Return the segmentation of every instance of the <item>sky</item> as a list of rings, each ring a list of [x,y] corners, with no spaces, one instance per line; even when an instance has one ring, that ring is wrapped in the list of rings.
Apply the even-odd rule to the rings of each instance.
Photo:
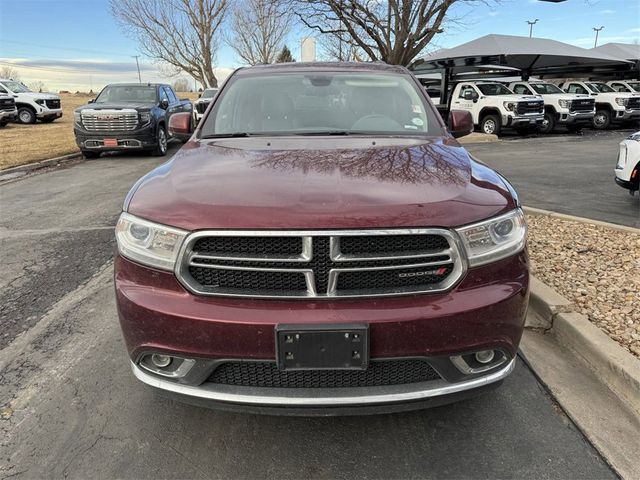
[[[16,69],[25,84],[41,80],[50,91],[68,90],[97,91],[110,82],[138,81],[134,55],[140,55],[139,48],[135,41],[127,37],[109,13],[109,0],[0,0],[0,67],[10,64]],[[529,35],[527,20],[539,19],[533,30],[534,36],[558,40],[586,48],[593,47],[595,33],[591,28],[605,26],[599,35],[598,45],[610,42],[631,43],[640,42],[640,0],[568,0],[563,3],[550,3],[537,0],[489,0],[489,5],[480,2],[455,8],[451,13],[458,21],[448,25],[445,33],[439,35],[429,49],[449,48],[491,33],[515,35]],[[223,44],[217,54],[218,76],[222,79],[241,64],[230,47]],[[176,78],[168,77],[151,59],[140,57],[141,74],[143,81],[172,81]],[[309,33],[299,30],[288,35],[287,44],[298,61],[301,39]]]

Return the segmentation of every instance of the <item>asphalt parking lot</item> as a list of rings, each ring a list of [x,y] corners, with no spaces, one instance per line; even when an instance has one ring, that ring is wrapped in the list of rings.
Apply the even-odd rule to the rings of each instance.
[[[130,371],[115,311],[112,281],[113,228],[126,192],[138,177],[164,160],[152,157],[114,156],[38,174],[0,185],[0,249],[3,258],[0,279],[0,405],[3,409],[0,424],[0,480],[49,477],[82,478],[154,478],[173,477],[196,478],[417,478],[616,478],[612,471],[543,388],[523,361],[498,390],[466,402],[418,412],[370,417],[288,418],[225,413],[183,405],[159,397],[136,381]],[[525,203],[529,194],[524,180],[505,172],[522,189]],[[487,151],[489,147],[471,148],[483,160]],[[508,155],[501,143],[494,151]],[[520,148],[515,141],[507,148]]]
[[[634,227],[640,227],[640,196],[631,196],[614,182],[614,169],[618,155],[618,143],[629,135],[631,131],[615,130],[600,132],[586,130],[583,136],[567,134],[529,138],[507,137],[503,142],[469,145],[468,149],[473,155],[497,170],[512,182],[518,192],[522,203],[527,206]]]

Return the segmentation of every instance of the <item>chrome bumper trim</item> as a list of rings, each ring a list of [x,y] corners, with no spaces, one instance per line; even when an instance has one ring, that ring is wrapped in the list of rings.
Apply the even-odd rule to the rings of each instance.
[[[415,401],[456,393],[481,387],[503,380],[514,370],[516,360],[515,356],[504,368],[485,376],[457,383],[451,383],[441,380],[412,384],[382,387],[339,389],[274,389],[243,387],[232,387],[205,383],[196,387],[168,381],[146,373],[132,362],[131,365],[134,375],[142,382],[153,387],[182,395],[215,401],[241,405],[288,407],[331,407],[386,404]],[[370,392],[366,394],[356,394],[356,390]]]

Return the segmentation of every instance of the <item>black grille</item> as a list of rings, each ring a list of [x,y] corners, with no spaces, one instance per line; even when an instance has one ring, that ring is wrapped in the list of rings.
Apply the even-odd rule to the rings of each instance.
[[[302,253],[302,237],[296,237],[225,237],[205,237],[198,240],[193,247],[193,251],[203,254],[226,256],[272,256],[280,258],[299,255]]]
[[[570,112],[580,112],[582,111],[587,112],[592,112],[595,104],[595,99],[584,99],[572,100],[570,106]]]
[[[59,109],[61,105],[60,100],[58,99],[54,99],[52,100],[45,100],[45,102],[46,106],[50,109]]]
[[[452,269],[451,265],[446,266],[420,267],[413,268],[367,271],[343,272],[338,277],[338,284],[337,289],[346,291],[364,289],[390,289],[413,286],[421,286],[439,283],[451,273]]]
[[[15,107],[15,103],[14,99],[10,98],[6,99],[4,99],[0,100],[0,110],[12,111]]]
[[[191,266],[188,271],[194,279],[203,286],[223,289],[231,291],[236,290],[240,292],[253,291],[266,292],[265,294],[285,295],[292,294],[303,294],[306,290],[306,282],[303,274],[299,272],[274,272],[239,270],[232,270],[214,269],[205,267]]]
[[[310,237],[311,251],[302,251],[305,245],[304,236],[209,236],[194,240],[183,271],[186,280],[193,289],[202,293],[259,296],[282,296],[383,295],[426,291],[438,288],[454,271],[455,249],[444,235],[435,234],[387,235],[371,235],[363,236],[346,235],[342,236],[316,235]],[[338,261],[331,258],[332,237],[342,256]],[[301,258],[302,253],[310,254],[310,259]],[[335,271],[332,283],[331,270]],[[360,259],[349,259],[349,255]],[[389,257],[383,260],[375,257]],[[307,276],[303,270],[312,274]]]
[[[539,113],[544,113],[544,102],[540,101],[523,101],[517,103],[517,107],[516,111],[518,114]]]
[[[346,388],[409,384],[441,379],[439,375],[426,361],[418,359],[400,359],[396,360],[372,360],[367,370],[322,370],[282,371],[278,369],[275,362],[263,361],[236,361],[224,363],[214,370],[207,381],[218,384],[253,387],[276,388]]]
[[[640,109],[640,97],[631,97],[633,98],[629,98],[627,105],[627,109],[630,109],[635,110]]]
[[[407,254],[414,252],[435,251],[443,250],[448,248],[448,243],[446,239],[439,235],[386,235],[384,236],[346,236],[340,238],[340,250],[343,254],[354,255],[368,255],[376,254],[380,256]]]
[[[195,104],[196,111],[201,114],[205,112],[210,102],[199,102]]]

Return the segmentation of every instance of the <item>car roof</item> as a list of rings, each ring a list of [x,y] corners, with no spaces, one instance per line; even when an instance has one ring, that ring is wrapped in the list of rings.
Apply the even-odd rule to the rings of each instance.
[[[111,83],[106,86],[149,86],[153,87],[162,86],[169,86],[168,84],[158,83]]]
[[[267,73],[293,72],[308,71],[315,71],[370,72],[381,72],[407,74],[408,70],[404,67],[396,65],[390,65],[383,62],[291,62],[293,63],[263,64],[246,67],[242,67],[236,71],[236,75],[253,75]]]

